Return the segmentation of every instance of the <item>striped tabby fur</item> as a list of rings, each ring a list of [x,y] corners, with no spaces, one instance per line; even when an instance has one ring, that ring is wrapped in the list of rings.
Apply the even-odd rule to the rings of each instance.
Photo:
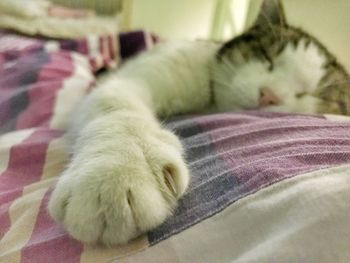
[[[283,7],[280,1],[271,0],[269,1],[264,1],[262,8],[257,20],[253,26],[243,34],[224,44],[219,51],[217,57],[218,63],[222,63],[223,60],[228,61],[234,65],[247,62],[252,59],[264,61],[268,63],[270,72],[274,71],[275,64],[275,60],[285,49],[289,43],[296,49],[301,42],[304,45],[306,50],[310,44],[315,45],[322,56],[326,58],[322,66],[324,70],[324,74],[317,85],[318,86],[310,95],[321,100],[317,107],[317,112],[322,113],[345,114],[350,116],[350,86],[349,75],[345,69],[320,41],[300,28],[295,27],[288,24],[285,17]],[[295,95],[301,97],[307,94],[302,92]]]

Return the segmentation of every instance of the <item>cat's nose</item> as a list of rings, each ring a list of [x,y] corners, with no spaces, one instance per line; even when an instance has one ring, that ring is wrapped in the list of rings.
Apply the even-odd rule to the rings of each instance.
[[[273,106],[281,104],[280,103],[280,98],[267,87],[261,87],[259,91],[259,99],[258,101],[259,107]]]

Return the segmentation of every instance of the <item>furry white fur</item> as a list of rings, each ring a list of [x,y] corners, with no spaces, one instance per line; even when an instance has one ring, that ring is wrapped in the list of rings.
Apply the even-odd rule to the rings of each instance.
[[[112,34],[119,31],[118,23],[116,23],[118,17],[112,16],[90,16],[78,19],[72,18],[67,18],[63,19],[56,17],[49,16],[48,11],[52,3],[46,0],[14,0],[8,1],[4,0],[0,0],[0,27],[4,29],[8,29],[20,32],[26,35],[40,35],[48,37],[68,39],[67,38],[75,39],[81,37],[81,38],[93,35]]]
[[[325,59],[318,55],[317,48],[311,45],[306,49],[301,43],[296,50],[288,48],[279,56],[276,70],[269,72],[266,64],[258,61],[252,61],[234,69],[228,62],[218,65],[214,61],[218,45],[205,42],[176,42],[162,44],[130,61],[117,72],[111,75],[105,80],[82,102],[73,118],[67,137],[72,154],[71,162],[61,177],[54,191],[49,204],[49,210],[54,219],[62,223],[67,230],[73,237],[86,242],[100,242],[111,245],[123,243],[161,224],[172,212],[176,205],[176,200],[183,195],[190,181],[189,173],[184,160],[181,144],[175,135],[161,126],[156,117],[203,110],[210,105],[210,84],[214,90],[216,105],[219,110],[239,110],[257,108],[257,100],[260,87],[269,86],[282,101],[281,105],[268,108],[272,110],[314,112],[317,101],[310,94],[297,99],[296,94],[313,91],[322,75],[322,65]]]

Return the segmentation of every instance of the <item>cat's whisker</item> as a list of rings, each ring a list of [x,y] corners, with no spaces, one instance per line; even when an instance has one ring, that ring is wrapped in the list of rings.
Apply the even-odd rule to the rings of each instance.
[[[230,88],[231,88],[231,85],[229,83],[221,81],[214,79],[212,81],[217,84],[218,84],[220,85],[216,87],[221,88],[219,87],[223,88],[221,87]]]
[[[224,57],[222,60],[222,61],[227,68],[224,68],[222,69],[232,74],[234,71],[235,73],[235,68],[232,62],[231,61],[230,62],[228,58]]]
[[[241,79],[238,83],[239,90],[235,93],[240,99],[248,104],[253,105],[255,106],[256,102],[254,99],[254,95],[253,97],[252,94],[247,95],[247,93],[246,91],[250,88],[247,83],[242,80]],[[251,89],[250,89],[250,90],[254,91]]]
[[[213,78],[213,82],[218,84],[219,85],[215,86],[215,90],[217,95],[227,96],[228,91],[229,89],[230,94],[234,94],[235,100],[236,101],[239,101],[245,103],[239,107],[243,107],[240,109],[252,109],[257,107],[257,101],[255,100],[256,96],[246,92],[249,88],[249,87],[247,83],[241,80],[236,80],[236,82],[234,86],[230,83],[227,82],[222,79]],[[236,102],[237,106],[240,105]],[[246,106],[249,105],[251,106]]]
[[[231,85],[230,84],[230,82],[226,80],[228,76],[231,76],[229,72],[222,72],[224,73],[217,72],[219,73],[214,73],[213,78],[212,76],[213,81],[214,81],[219,84]]]
[[[320,88],[322,89],[330,87],[335,85],[339,85],[346,84],[350,85],[350,79],[346,79],[348,80],[338,81],[334,82],[325,84],[326,85],[321,85]]]

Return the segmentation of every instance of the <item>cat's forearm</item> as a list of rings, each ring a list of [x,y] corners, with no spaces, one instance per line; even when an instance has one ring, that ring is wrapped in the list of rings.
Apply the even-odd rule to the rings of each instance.
[[[217,48],[214,44],[198,42],[175,42],[177,43],[162,44],[153,51],[148,52],[127,63],[117,72],[111,74],[95,88],[95,90],[83,101],[74,118],[68,134],[70,138],[74,141],[80,133],[81,129],[94,119],[112,112],[119,111],[129,111],[149,119],[149,121],[156,122],[156,116],[165,117],[177,114],[199,111],[209,106],[210,102],[210,64],[213,58]],[[112,120],[110,125],[116,125]]]
[[[49,202],[49,210],[51,215],[56,221],[61,222],[72,237],[85,242],[93,243],[98,241],[109,245],[124,244],[135,237],[156,227],[172,214],[179,198],[183,195],[188,185],[190,176],[183,157],[183,150],[180,142],[174,134],[167,130],[162,128],[152,111],[147,91],[143,94],[133,83],[118,79],[110,80],[101,85],[91,92],[79,107],[67,134],[71,139],[70,144],[72,153],[72,157],[69,164],[59,180]]]
[[[210,66],[213,59],[218,46],[215,44],[207,42],[197,42],[193,41],[189,42],[180,41],[163,43],[155,47],[153,51],[147,52],[125,64],[117,74],[117,78],[131,81],[135,84],[129,90],[134,92],[135,96],[146,103],[155,114],[161,117],[166,117],[172,115],[191,112],[200,111],[208,107],[211,100],[210,84],[211,74]]]
[[[155,115],[152,111],[150,105],[150,99],[146,91],[146,93],[137,92],[137,88],[132,86],[134,85],[127,81],[122,81],[112,76],[111,78],[97,86],[77,107],[76,110],[71,118],[70,124],[66,134],[66,137],[69,149],[74,146],[78,138],[82,136],[85,132],[85,127],[89,125],[96,125],[96,132],[102,132],[109,129],[107,126],[114,127],[120,125],[121,122],[127,120],[124,116],[129,114],[134,115],[138,115],[149,122],[156,123]],[[99,129],[98,119],[106,118],[107,115],[109,119],[104,125],[103,129]],[[121,115],[124,118],[120,118]]]

